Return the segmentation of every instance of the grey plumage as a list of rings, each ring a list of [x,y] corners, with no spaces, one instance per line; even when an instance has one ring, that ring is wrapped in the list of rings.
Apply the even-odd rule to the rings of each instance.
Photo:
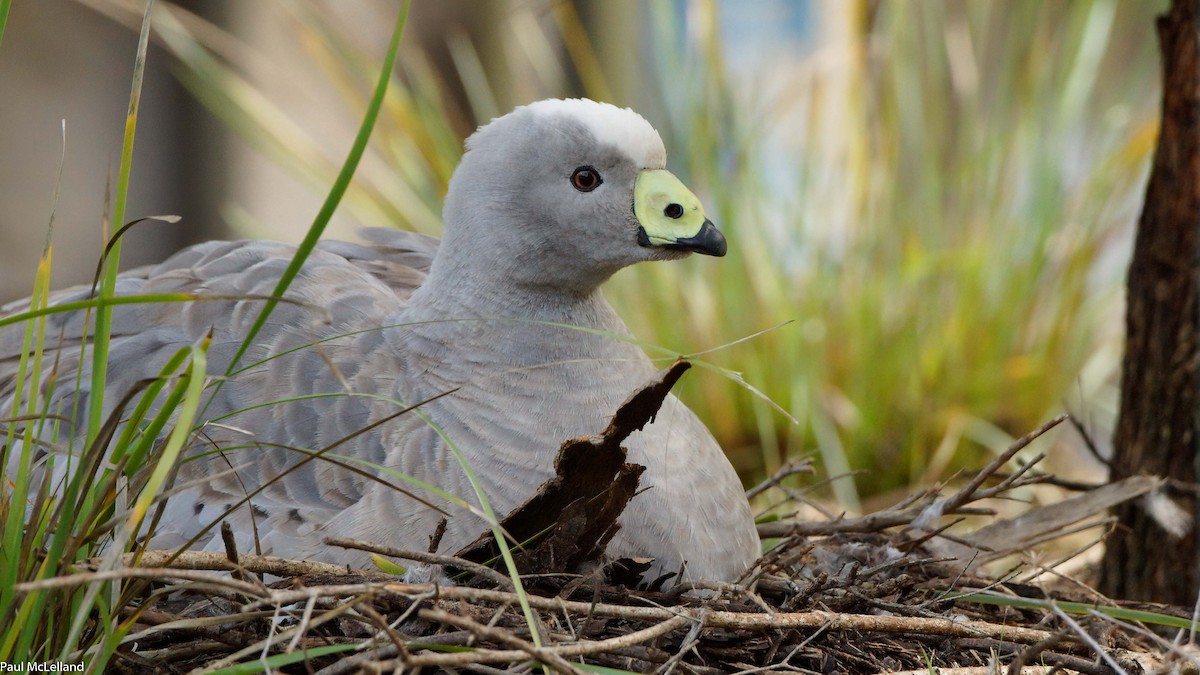
[[[598,289],[618,269],[640,261],[678,259],[693,250],[721,254],[725,244],[699,210],[678,222],[635,217],[630,204],[648,197],[641,178],[651,171],[669,198],[678,198],[658,135],[636,113],[577,99],[537,103],[498,119],[473,135],[446,197],[444,240],[399,231],[367,230],[367,243],[323,242],[311,256],[270,320],[241,364],[252,365],[213,390],[192,454],[223,448],[183,462],[155,546],[180,545],[232,504],[304,457],[293,449],[318,450],[411,404],[454,390],[412,414],[402,415],[332,451],[342,460],[398,483],[388,470],[431,483],[474,504],[475,498],[445,439],[454,443],[473,468],[497,514],[512,510],[551,475],[554,452],[565,439],[598,433],[621,401],[656,372],[642,350],[618,337],[629,333]],[[631,460],[645,465],[644,491],[631,502],[609,554],[656,557],[655,573],[676,571],[685,565],[688,578],[733,579],[758,553],[758,539],[740,483],[715,441],[694,414],[672,395],[654,422],[627,440]],[[441,516],[411,497],[326,461],[315,461],[271,484],[253,500],[257,531],[264,549],[276,554],[366,565],[361,555],[323,546],[320,538],[334,534],[423,550]],[[183,304],[127,305],[116,309],[107,402],[158,370],[173,351],[212,331],[209,373],[223,373],[262,304],[257,300],[224,300]],[[186,249],[161,264],[123,274],[118,291],[125,294],[174,291],[269,295],[295,248],[270,241],[211,242]],[[81,313],[52,315],[48,345],[57,348],[60,372],[89,371],[79,360]],[[440,551],[455,551],[487,527],[481,518],[439,497],[410,488],[452,515]],[[19,326],[0,330],[0,417],[10,416],[11,375],[21,349]],[[83,409],[89,392],[60,385],[48,407],[56,412]],[[227,516],[245,550],[252,550],[251,509],[244,507]],[[572,183],[580,166],[596,171],[603,182],[587,191]],[[87,289],[60,293],[56,302],[86,296]]]

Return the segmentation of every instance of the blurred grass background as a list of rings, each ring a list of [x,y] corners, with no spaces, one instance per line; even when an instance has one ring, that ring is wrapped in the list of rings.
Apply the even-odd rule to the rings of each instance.
[[[638,337],[684,352],[707,350],[790,320],[790,324],[705,357],[737,372],[795,417],[795,424],[750,393],[708,373],[685,378],[681,395],[713,429],[748,482],[769,474],[790,458],[817,455],[841,507],[856,511],[864,497],[923,486],[970,466],[1063,408],[1076,412],[1103,442],[1113,421],[1122,327],[1121,285],[1156,125],[1158,74],[1153,19],[1166,2],[1099,0],[1007,3],[718,0],[604,2],[516,1],[418,4],[413,13],[459,12],[455,20],[410,36],[370,150],[343,205],[339,235],[358,225],[391,225],[438,234],[441,199],[466,133],[515,105],[546,97],[584,95],[639,109],[664,134],[671,168],[696,190],[731,241],[728,258],[639,267],[619,274],[605,291]],[[243,2],[207,18],[192,13],[198,4],[157,3],[155,37],[172,55],[177,79],[219,119],[317,202],[332,180],[370,91],[392,2]],[[228,190],[205,188],[233,236],[301,237],[313,210],[271,180],[253,181],[213,164]],[[1050,468],[1079,476],[1078,438],[1062,433]],[[79,0],[123,22],[136,21],[145,4],[120,0]]]
[[[437,234],[441,199],[467,132],[510,107],[548,96],[586,95],[637,108],[664,133],[673,170],[696,189],[732,242],[728,258],[639,267],[620,274],[605,291],[639,337],[685,353],[731,344],[702,357],[738,372],[790,414],[794,422],[745,388],[700,370],[686,378],[681,395],[715,431],[747,481],[755,481],[793,458],[817,456],[841,509],[858,510],[863,499],[892,500],[891,491],[920,489],[984,458],[1064,407],[1079,415],[1102,443],[1112,427],[1123,325],[1121,287],[1156,124],[1159,77],[1152,19],[1166,3],[1105,0],[1002,3],[727,0],[581,1],[420,2],[370,149],[334,227],[344,237],[357,225],[393,225]],[[370,95],[396,8],[379,0],[238,3],[158,2],[153,24],[159,48],[148,71],[135,70],[135,92],[147,81],[138,134],[141,157],[121,150],[117,174],[133,169],[128,216],[182,212],[185,228],[138,227],[125,243],[171,246],[206,236],[265,236],[299,240],[332,182]],[[67,208],[82,191],[101,201],[104,161],[72,154],[123,118],[129,71],[116,71],[115,112],[93,101],[105,39],[75,40],[59,15],[85,6],[136,26],[146,5],[139,0],[43,0],[15,5],[0,50],[0,145],[0,300],[34,293],[36,308],[60,281],[51,277],[51,249],[25,207],[41,214],[49,201],[59,252],[78,252],[99,239],[107,209]],[[96,482],[84,476],[60,494],[18,472],[0,483],[0,654],[76,659],[86,650],[93,671],[102,670],[133,622],[119,619],[139,586],[97,583],[70,592],[17,594],[14,582],[51,579],[98,552],[99,541],[117,531],[100,568],[114,570],[137,528],[118,522],[130,512],[140,521],[157,489],[146,491],[129,512],[123,481],[136,466],[171,467],[173,456],[146,461],[156,432],[115,444],[132,462]],[[205,345],[179,352],[156,385],[176,400],[151,421],[158,428],[199,400]],[[1059,434],[1049,467],[1071,478],[1096,477],[1074,434]],[[31,351],[18,374],[36,391],[46,323],[36,320],[24,328]],[[156,69],[162,62],[208,113],[164,114],[186,106]],[[32,103],[82,84],[73,117]],[[218,122],[241,137],[241,149],[195,130]],[[95,267],[59,259],[54,268],[78,283]],[[66,149],[30,143],[48,126],[57,145],[67,116]],[[75,79],[61,79],[68,58],[97,61]],[[29,285],[13,289],[3,283],[27,262]],[[105,446],[100,437],[83,454],[94,471]],[[120,138],[96,144],[113,165]],[[24,420],[49,421],[30,398]],[[39,249],[22,254],[15,244],[32,233]],[[147,421],[139,403],[126,432]],[[179,439],[192,426],[186,413],[176,420]],[[32,521],[7,502],[32,504]],[[177,190],[160,189],[166,173]]]

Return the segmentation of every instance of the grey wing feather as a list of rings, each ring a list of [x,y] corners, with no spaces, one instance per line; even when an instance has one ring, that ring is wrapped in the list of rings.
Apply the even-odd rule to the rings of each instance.
[[[440,241],[436,237],[389,228],[362,228],[357,231],[358,235],[367,241],[366,245],[332,240],[320,242],[318,248],[342,256],[395,290],[405,300],[428,272]],[[402,293],[401,289],[408,289],[408,293]]]
[[[180,493],[171,499],[162,531],[164,544],[186,540],[233,502],[288,469],[309,453],[350,434],[396,407],[353,392],[377,390],[371,379],[390,368],[388,351],[371,348],[382,340],[377,331],[423,281],[438,242],[434,238],[395,231],[372,231],[366,244],[322,242],[309,259],[239,365],[242,371],[210,390],[202,418],[219,422],[206,424],[193,451],[200,452],[217,447],[234,450],[182,463],[179,475]],[[123,295],[176,292],[225,297],[191,302],[120,305],[115,310],[104,411],[139,381],[155,377],[172,354],[211,333],[208,373],[223,374],[263,304],[261,298],[271,294],[296,247],[269,241],[210,242],[185,249],[160,264],[122,274],[116,291]],[[312,520],[322,522],[362,497],[365,478],[346,471],[331,472],[328,463],[314,461],[265,489],[243,519],[256,518],[260,536],[276,528],[296,530]],[[85,311],[49,315],[45,341],[47,370],[57,368],[57,388],[42,387],[42,406],[65,416],[87,407],[90,356],[85,354]],[[17,415],[11,408],[24,334],[24,322],[0,328],[0,421]],[[382,462],[386,452],[377,441],[355,443],[365,462]],[[52,305],[89,298],[90,287],[78,287],[53,294]],[[66,425],[53,447],[79,447],[83,430]],[[2,317],[27,310],[29,300],[4,305]],[[254,446],[253,456],[235,450]],[[80,388],[63,384],[75,382],[79,372]],[[9,451],[9,464],[21,454]],[[240,429],[259,430],[255,437]],[[248,294],[259,299],[233,299]]]

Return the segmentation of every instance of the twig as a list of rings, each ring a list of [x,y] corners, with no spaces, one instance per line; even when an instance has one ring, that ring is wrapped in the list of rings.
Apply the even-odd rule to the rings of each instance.
[[[480,638],[517,648],[536,660],[549,666],[557,671],[574,675],[580,675],[580,671],[551,649],[537,646],[516,636],[508,631],[479,623],[468,617],[454,614],[438,609],[424,609],[419,611],[418,616],[423,619],[464,629]],[[411,664],[414,659],[411,655],[405,659]]]
[[[305,603],[303,611],[293,633],[293,637],[284,651],[290,652],[294,651],[302,638],[312,626],[312,616],[316,603],[317,598],[314,597]],[[263,647],[261,658],[265,659],[269,652],[270,643],[266,643]],[[278,623],[273,621],[270,628],[274,630]]]
[[[937,501],[934,497],[930,496],[911,506],[881,512],[858,518],[846,518],[828,522],[780,521],[758,524],[758,534],[765,538],[824,535],[854,532],[875,532],[892,527],[909,524]],[[968,484],[950,496],[941,500],[942,512],[946,514],[961,513],[961,509],[969,502],[992,497],[1005,490],[1042,480],[1036,477],[1028,478],[1024,482],[1016,479],[1034,465],[1034,461],[1027,464],[1003,482],[1003,488],[980,489],[983,483],[1019,452],[1039,437],[1065,420],[1067,415],[1059,415],[1017,440],[983,469],[976,474]]]
[[[207,640],[199,640],[191,642],[171,645],[161,649],[149,650],[136,653],[136,658],[132,659],[134,663],[148,667],[152,664],[159,664],[192,659],[217,653],[224,653],[228,651],[229,645],[221,641]],[[123,658],[129,658],[134,655],[117,651],[117,655]]]
[[[1059,608],[1056,603],[1051,602],[1050,606],[1055,615],[1066,624],[1070,627],[1077,637],[1086,644],[1104,661],[1117,673],[1121,675],[1126,675],[1125,671],[1107,651],[1073,619]]]
[[[135,578],[163,581],[176,580],[194,582],[194,587],[211,587],[223,590],[233,590],[252,597],[261,597],[265,594],[264,590],[255,585],[232,579],[221,579],[198,569],[146,568],[125,568],[96,572],[84,572],[17,584],[13,588],[17,595],[46,590],[66,588],[92,583]],[[226,565],[230,564],[222,557],[218,557]]]
[[[1176,666],[1173,672],[1179,672],[1186,670],[1193,672],[1200,670],[1200,657],[1194,652],[1174,642],[1167,640],[1138,623],[1123,621],[1092,609],[1087,613],[1092,618],[1135,633],[1146,638],[1180,660],[1189,663],[1189,668],[1181,669]],[[1124,660],[1132,660],[1148,672],[1166,672],[1167,669],[1162,667],[1165,660],[1161,655],[1156,655],[1144,652],[1123,651]],[[1178,635],[1186,634],[1181,629]]]
[[[378,628],[391,642],[395,648],[397,653],[403,656],[407,655],[407,648],[401,635],[397,633],[384,616],[375,611],[372,607],[365,603],[361,603],[357,611],[361,613],[372,621]]]
[[[431,554],[436,553],[447,530],[448,520],[446,517],[441,517],[430,539],[429,547],[426,551]]]
[[[1032,644],[1050,635],[1048,631],[976,621],[954,621],[936,618],[880,616],[838,613],[821,611],[767,614],[753,612],[709,611],[706,619],[708,627],[756,630],[814,628],[828,623],[833,630],[905,634],[936,635],[951,637],[989,637],[1027,644]],[[575,613],[635,620],[654,621],[681,617],[690,621],[699,619],[700,608],[666,608],[590,603],[535,596],[528,596],[529,604],[536,609],[555,611],[563,608]],[[313,587],[302,589],[273,591],[270,596],[251,603],[242,609],[247,612],[263,605],[287,604],[304,600],[314,593],[332,597],[346,597],[371,591],[410,597],[415,594],[430,591],[431,586],[381,582],[376,583]],[[472,602],[517,603],[517,596],[511,592],[465,587],[439,587],[438,596],[448,599],[459,599]]]
[[[925,668],[921,670],[897,670],[887,675],[928,675],[933,672],[939,675],[991,675],[996,673],[996,668],[991,665],[971,665],[971,667],[961,668],[939,668],[933,669]],[[1054,668],[1049,665],[1028,665],[1020,670],[1020,675],[1052,675],[1059,669],[1056,664]]]
[[[322,540],[324,544],[350,549],[366,551],[398,558],[436,565],[455,567],[469,571],[498,585],[509,590],[513,587],[512,580],[504,574],[480,564],[453,556],[404,550],[396,548],[378,545],[368,542],[344,538],[329,537]]]
[[[191,675],[198,675],[227,667],[248,656],[257,652],[264,654],[268,653],[272,647],[276,647],[286,640],[290,640],[293,645],[297,643],[294,637],[322,624],[339,617],[353,609],[355,605],[364,600],[364,596],[327,611],[316,617],[281,631],[273,633],[255,643],[248,646],[221,659],[207,664],[203,667],[192,671]]]
[[[390,579],[394,577],[377,572],[353,570],[346,566],[326,563],[290,560],[273,556],[238,554],[240,568],[253,573],[270,574],[282,577],[293,577],[311,575],[345,575],[351,573],[360,574],[369,578]],[[193,551],[152,550],[147,552],[138,559],[132,554],[122,555],[122,564],[129,566],[136,564],[143,568],[162,568],[225,571],[233,571],[237,568],[222,553]]]
[[[791,476],[800,473],[813,473],[813,463],[811,458],[804,458],[791,460],[778,469],[768,478],[759,484],[753,487],[746,492],[747,499],[752,499],[768,489],[780,485],[782,481]]]
[[[393,644],[376,647],[368,647],[363,650],[370,653],[361,653],[356,656],[345,657],[318,671],[316,675],[341,675],[351,672],[359,672],[371,664],[388,659],[392,659],[398,653],[407,655],[407,651],[398,651]],[[462,630],[419,638],[419,644],[433,646],[463,646],[474,637],[471,633]]]
[[[1085,447],[1093,458],[1111,471],[1113,467],[1111,458],[1105,458],[1099,450],[1090,433],[1074,415],[1070,415],[1068,419],[1072,426],[1083,440]]]
[[[1065,420],[1068,416],[1064,414],[1060,414],[1014,442],[982,470],[965,486],[947,500],[945,511],[949,513],[974,499],[976,492],[989,477],[994,474],[1018,453],[1039,437]],[[1034,466],[1035,462],[1030,462],[1019,469],[1006,483],[1011,486],[1018,476]]]
[[[185,617],[152,608],[126,608],[120,613],[124,618],[135,617],[136,623],[148,625],[146,629],[125,636],[122,640],[122,644],[134,642],[145,639],[153,635],[165,633],[169,631],[204,639],[217,641],[233,647],[243,647],[251,638],[252,634],[233,629],[231,625],[238,622],[269,616],[270,612],[261,612],[213,617]]]
[[[680,645],[675,654],[670,657],[656,672],[665,675],[669,675],[675,668],[678,663],[688,651],[692,649],[697,642],[701,632],[705,626],[707,615],[707,611],[702,611],[699,615],[698,619],[689,630],[681,641]]]
[[[542,648],[564,658],[568,658],[610,652],[616,649],[639,644],[669,633],[689,623],[692,619],[686,616],[676,616],[648,628],[605,640],[582,642],[574,644]],[[508,663],[527,660],[530,655],[524,650],[506,651],[486,649],[478,649],[473,652],[441,654],[424,654],[414,655],[405,661],[392,663],[382,662],[374,665],[381,670],[388,670],[398,667],[418,668],[426,666],[445,667],[460,666],[469,663]]]
[[[241,567],[234,534],[231,526],[228,521],[222,521],[220,531],[225,550],[226,559],[234,566],[230,573],[232,577],[240,581],[251,583],[257,581]]]
[[[1089,675],[1113,675],[1113,671],[1106,665],[1093,660],[1053,651],[1045,651],[1038,655],[1038,661],[1057,670],[1065,669]],[[988,652],[1001,651],[1008,653],[1018,653],[1024,646],[1004,641],[980,639],[958,639],[953,642],[957,648]],[[1021,671],[1028,674],[1031,668],[1041,667],[1026,665]]]
[[[1006,675],[1020,675],[1027,664],[1036,659],[1045,652],[1051,649],[1064,640],[1068,633],[1064,631],[1058,631],[1045,639],[1024,648],[1017,652],[1007,668]]]

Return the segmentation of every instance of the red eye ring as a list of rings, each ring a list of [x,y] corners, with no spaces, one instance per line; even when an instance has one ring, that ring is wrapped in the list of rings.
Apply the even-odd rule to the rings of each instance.
[[[572,174],[570,178],[571,185],[578,191],[583,192],[590,192],[594,190],[602,184],[603,180],[599,172],[593,166],[579,166]]]

